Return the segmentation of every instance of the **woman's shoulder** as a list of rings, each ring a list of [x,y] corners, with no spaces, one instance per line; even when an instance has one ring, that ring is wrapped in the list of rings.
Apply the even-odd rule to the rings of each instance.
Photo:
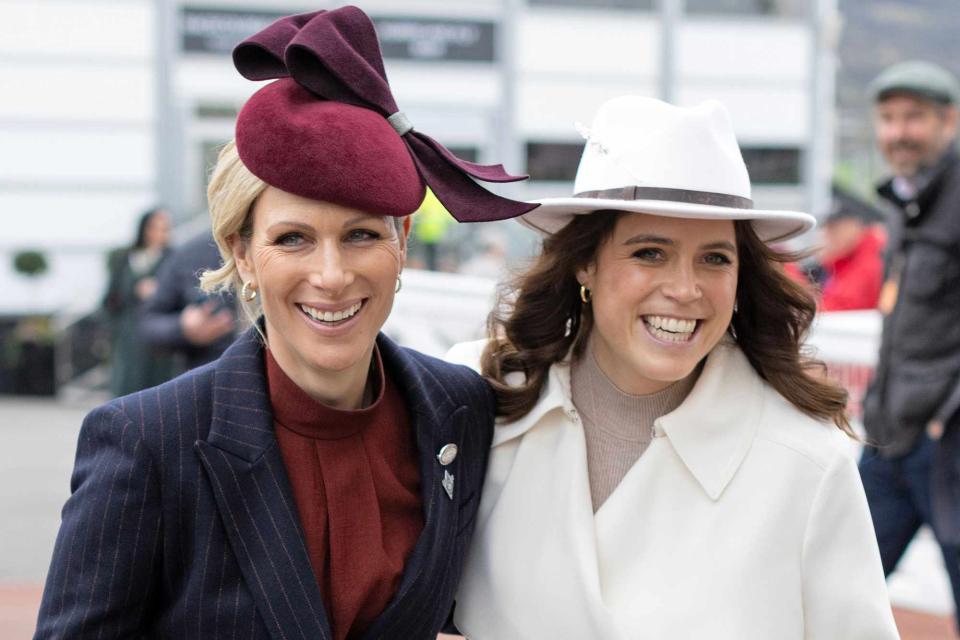
[[[190,444],[199,437],[206,436],[202,432],[209,427],[214,381],[215,362],[186,372],[162,384],[116,398],[92,410],[85,421],[109,429],[132,429],[147,443],[170,439],[182,441],[181,432],[187,429],[193,435]]]
[[[832,422],[807,415],[791,403],[758,374],[742,351],[733,341],[727,341],[718,346],[714,362],[708,361],[708,369],[726,397],[739,392],[749,394],[742,399],[753,398],[757,399],[748,403],[751,416],[742,416],[757,422],[756,439],[769,444],[785,456],[784,460],[805,461],[825,470],[838,456],[850,456],[856,444]],[[747,405],[738,405],[736,411],[744,412]]]
[[[803,413],[769,385],[764,384],[764,414],[757,437],[809,462],[824,470],[836,462],[838,457],[853,457],[856,446],[856,442],[843,432],[831,421],[816,418]]]
[[[429,393],[429,386],[434,385],[441,387],[455,400],[465,404],[475,403],[478,394],[486,397],[492,393],[488,385],[475,368],[463,363],[444,358],[438,358],[409,348],[381,343],[381,347],[387,346],[387,350],[392,346],[402,354],[402,366],[396,371],[402,376],[412,375],[423,379],[425,392]],[[408,368],[412,366],[420,368],[421,372],[417,373]]]
[[[485,339],[458,343],[451,347],[443,357],[446,362],[465,366],[479,373],[481,366],[481,358],[484,350],[489,341]]]

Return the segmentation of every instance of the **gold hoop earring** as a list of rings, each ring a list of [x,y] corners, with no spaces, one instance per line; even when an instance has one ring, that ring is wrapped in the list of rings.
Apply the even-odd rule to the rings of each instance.
[[[591,290],[584,285],[581,285],[580,289],[580,293],[579,293],[581,301],[585,304],[591,303],[592,295]]]
[[[398,293],[402,288],[402,282],[400,276],[398,276],[396,280],[395,291],[395,293]]]
[[[252,281],[247,281],[243,283],[240,294],[241,299],[246,302],[250,302],[254,300],[257,296],[257,291],[253,287]]]

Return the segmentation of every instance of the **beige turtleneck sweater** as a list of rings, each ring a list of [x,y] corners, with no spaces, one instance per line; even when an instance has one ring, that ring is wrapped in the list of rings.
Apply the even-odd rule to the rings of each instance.
[[[589,479],[594,512],[599,509],[650,444],[653,436],[653,424],[656,419],[671,412],[681,404],[694,385],[699,373],[699,367],[689,376],[654,394],[637,396],[623,392],[608,378],[597,363],[592,349],[588,346],[583,356],[573,362],[571,372],[571,389],[573,403],[580,416],[585,435]]]

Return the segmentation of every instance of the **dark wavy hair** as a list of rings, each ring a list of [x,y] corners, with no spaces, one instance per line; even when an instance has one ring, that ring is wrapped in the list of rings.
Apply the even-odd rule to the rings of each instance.
[[[538,402],[551,365],[565,358],[572,348],[575,357],[581,356],[593,326],[592,307],[581,302],[576,272],[594,262],[601,245],[609,239],[621,214],[613,210],[578,216],[561,230],[544,240],[542,251],[530,268],[500,288],[497,304],[487,320],[490,339],[481,358],[482,372],[492,385],[498,397],[498,414],[511,421],[526,415]],[[754,369],[767,383],[804,414],[820,420],[831,420],[850,437],[855,437],[845,413],[847,391],[826,378],[826,366],[806,353],[801,345],[816,313],[816,302],[809,292],[786,276],[781,265],[799,259],[801,254],[777,251],[761,241],[748,221],[734,221],[739,260],[737,310],[728,330]],[[517,371],[525,375],[522,384],[508,384],[507,376]]]
[[[159,213],[167,211],[166,206],[158,205],[148,209],[141,214],[138,221],[137,228],[134,241],[132,245],[132,249],[142,249],[146,247],[146,234],[147,228],[152,218]]]

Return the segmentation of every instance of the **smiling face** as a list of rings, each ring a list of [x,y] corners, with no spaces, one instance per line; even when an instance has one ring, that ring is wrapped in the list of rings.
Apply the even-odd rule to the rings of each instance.
[[[304,198],[268,186],[255,202],[252,211],[252,231],[249,238],[232,237],[231,246],[242,280],[251,282],[258,293],[266,323],[269,348],[280,367],[299,386],[320,401],[333,406],[358,406],[364,390],[375,339],[392,308],[396,283],[406,257],[406,233],[399,233],[395,218],[372,215],[348,207]],[[408,229],[410,219],[404,219],[404,232]]]
[[[738,274],[738,256],[733,222],[728,220],[695,220],[632,213],[621,215],[611,235],[600,247],[594,263],[576,273],[578,281],[591,290],[591,306],[594,320],[590,340],[598,363],[606,375],[624,392],[639,395],[654,393],[687,376],[721,339],[729,326],[736,297]]]
[[[938,104],[934,101],[909,94],[904,93],[890,95],[875,106],[875,130],[879,148],[894,174],[904,177],[913,177],[921,168],[932,166],[944,152],[957,133],[957,111],[955,107]]]

